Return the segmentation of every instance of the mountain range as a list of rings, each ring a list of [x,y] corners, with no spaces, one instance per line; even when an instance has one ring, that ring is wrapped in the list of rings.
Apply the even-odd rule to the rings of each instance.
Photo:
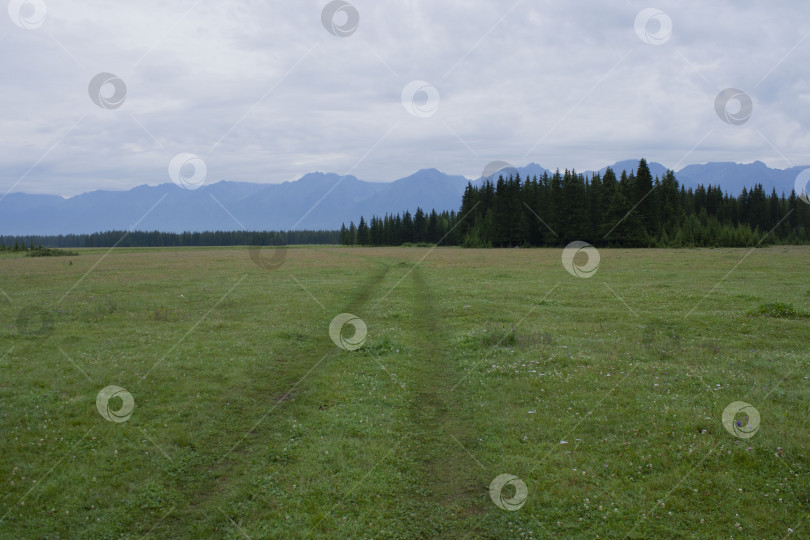
[[[463,176],[446,174],[436,169],[423,169],[407,177],[388,183],[362,181],[355,177],[315,172],[296,180],[277,184],[251,183],[222,181],[193,190],[186,190],[172,183],[153,186],[142,185],[127,191],[94,191],[68,198],[52,195],[9,194],[0,200],[0,235],[50,235],[118,230],[158,230],[166,232],[217,230],[251,230],[334,229],[365,216],[414,211],[419,207],[428,210],[458,210],[463,192],[468,182],[480,182],[484,179],[469,180]],[[757,183],[762,183],[766,191],[789,194],[799,173],[809,167],[795,167],[785,170],[768,168],[764,163],[758,161],[750,164],[714,163],[688,166],[676,172],[677,180],[688,188],[698,185],[718,185],[725,191],[735,195]],[[523,177],[541,175],[548,170],[532,163],[516,169]],[[637,167],[638,160],[626,160],[611,166],[618,175],[625,169],[628,173]],[[659,163],[649,162],[653,176],[662,177],[668,169]]]

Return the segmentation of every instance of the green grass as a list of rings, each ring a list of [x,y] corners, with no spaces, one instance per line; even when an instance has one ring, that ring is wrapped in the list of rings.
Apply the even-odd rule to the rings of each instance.
[[[792,304],[781,302],[773,302],[764,304],[749,312],[750,315],[754,315],[777,318],[786,318],[790,319],[805,318],[810,318],[810,312],[795,308]]]
[[[593,279],[575,279],[561,266],[561,250],[366,249],[290,248],[283,268],[271,273],[254,267],[247,249],[85,250],[73,260],[0,254],[0,483],[0,538],[514,538],[580,537],[621,538],[777,538],[808,535],[808,478],[810,326],[798,315],[810,310],[807,264],[810,248],[775,247],[748,252],[744,250],[601,250],[601,266]],[[367,343],[355,353],[338,349],[328,335],[329,323],[340,313],[354,313],[368,325]],[[504,472],[519,477],[529,489],[524,506],[513,513],[498,508],[489,497],[489,482]],[[752,404],[761,414],[760,430],[750,439],[735,438],[722,424],[723,409],[736,400]],[[131,392],[136,406],[127,422],[107,422],[96,409],[97,393],[113,384]]]

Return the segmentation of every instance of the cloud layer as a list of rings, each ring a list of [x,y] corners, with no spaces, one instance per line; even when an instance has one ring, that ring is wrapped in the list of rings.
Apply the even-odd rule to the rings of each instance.
[[[9,16],[0,16],[0,96],[0,190],[69,195],[100,188],[118,189],[169,182],[169,164],[178,153],[197,154],[206,164],[208,181],[282,182],[315,170],[351,174],[370,181],[391,181],[428,166],[476,178],[488,162],[498,159],[520,164],[536,161],[549,168],[596,169],[620,159],[643,156],[673,168],[709,161],[762,161],[780,169],[809,162],[810,87],[804,68],[810,59],[810,24],[804,4],[793,0],[770,5],[749,1],[667,2],[652,7],[644,1],[620,3],[468,0],[377,2],[359,0],[330,6],[335,14],[331,34],[322,17],[327,1],[271,2],[249,0],[230,2],[192,1],[120,3],[116,2],[9,2]],[[731,87],[751,98],[752,114],[738,125],[722,121],[715,109],[717,95]],[[95,101],[116,106],[100,107],[87,92],[92,79],[100,73],[115,74],[127,88],[120,107],[112,85],[104,85]],[[725,111],[738,115],[739,102],[732,100]],[[402,92],[415,80],[417,92]]]

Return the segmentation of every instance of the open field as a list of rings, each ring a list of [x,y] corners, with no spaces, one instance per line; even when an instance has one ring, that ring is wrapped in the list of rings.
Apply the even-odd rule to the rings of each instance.
[[[280,269],[259,268],[244,249],[82,251],[79,257],[39,258],[0,255],[0,484],[0,538],[318,538],[487,538],[616,537],[777,538],[810,536],[809,439],[810,284],[807,279],[810,247],[776,247],[758,250],[600,250],[602,264],[591,279],[575,278],[561,266],[562,250],[290,248]],[[358,351],[342,350],[329,337],[330,322],[341,313],[352,313],[367,323],[368,339]],[[98,392],[114,384],[133,397],[132,416],[107,421],[97,409]],[[751,404],[760,414],[759,431],[746,439],[744,419],[736,437],[721,422],[724,409],[737,400]],[[519,509],[499,509],[490,496],[490,482],[503,473],[520,478],[501,493]],[[754,314],[773,301],[794,305],[795,318]],[[128,405],[121,392],[108,403],[112,412]]]

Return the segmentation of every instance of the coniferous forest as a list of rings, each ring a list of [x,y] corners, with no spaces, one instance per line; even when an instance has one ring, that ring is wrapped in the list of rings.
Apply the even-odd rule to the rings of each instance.
[[[794,192],[789,195],[765,192],[762,185],[756,185],[734,197],[713,186],[686,189],[678,183],[673,172],[669,170],[663,178],[653,178],[646,162],[643,158],[636,171],[623,172],[619,178],[609,167],[603,175],[596,174],[587,178],[573,170],[524,179],[517,175],[466,187],[458,213],[425,214],[422,210],[402,215],[373,217],[367,222],[362,216],[358,225],[342,226],[340,241],[347,245],[399,245],[407,243],[436,243],[469,247],[507,247],[562,246],[579,239],[597,246],[626,247],[746,247],[758,245],[810,243],[810,206]]]

